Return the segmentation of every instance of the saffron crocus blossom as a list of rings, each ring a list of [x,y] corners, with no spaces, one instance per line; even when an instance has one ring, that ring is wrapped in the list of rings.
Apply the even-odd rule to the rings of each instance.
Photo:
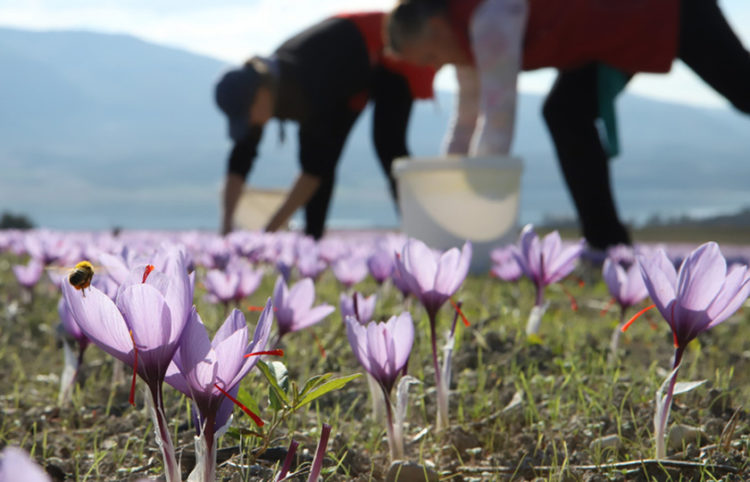
[[[347,290],[351,289],[354,285],[364,280],[368,273],[368,268],[366,259],[356,255],[350,255],[338,259],[332,263],[332,271],[339,282],[342,283]]]
[[[376,294],[366,297],[357,291],[352,296],[345,293],[340,293],[340,309],[343,321],[349,316],[353,317],[363,324],[366,324],[372,320],[374,313],[376,302]]]
[[[44,470],[30,458],[28,454],[23,450],[16,447],[6,446],[0,454],[0,482],[50,482],[50,478]]]
[[[328,266],[326,262],[318,255],[317,249],[309,252],[298,253],[296,264],[297,269],[300,275],[304,278],[310,278],[314,280],[318,279]]]
[[[639,256],[638,260],[646,287],[654,303],[672,330],[675,349],[672,373],[666,395],[657,400],[657,411],[654,421],[655,426],[656,458],[666,457],[665,431],[679,366],[685,349],[690,342],[701,333],[721,323],[734,313],[744,302],[750,293],[750,276],[746,265],[734,265],[727,269],[726,261],[716,243],[710,242],[702,245],[689,254],[677,272],[663,249],[648,257]]]
[[[44,271],[44,264],[36,258],[30,258],[29,262],[25,265],[14,265],[12,268],[14,274],[19,284],[28,290],[31,290],[39,281]]]
[[[248,330],[244,314],[235,308],[210,341],[205,327],[194,308],[167,375],[168,383],[191,398],[198,414],[199,436],[196,442],[196,453],[201,456],[191,480],[202,481],[214,481],[216,462],[216,433],[227,426],[241,379],[258,363],[258,355],[265,353],[273,317],[270,299],[259,318],[252,341],[248,345]],[[253,413],[257,424],[260,419]]]
[[[641,274],[640,268],[637,263],[633,263],[627,270],[619,263],[608,257],[603,264],[603,276],[605,283],[612,298],[620,306],[620,315],[619,322],[612,334],[610,346],[610,363],[616,358],[621,330],[626,321],[625,316],[628,308],[640,302],[649,295]]]
[[[62,284],[63,295],[81,330],[92,342],[108,353],[129,365],[146,382],[150,393],[157,440],[164,458],[166,477],[169,482],[180,480],[180,470],[174,451],[163,407],[162,386],[167,369],[174,354],[190,313],[193,297],[193,276],[187,274],[185,251],[170,249],[164,256],[165,271],[156,271],[151,265],[135,269],[119,288],[115,303],[93,285],[86,292],[86,296],[66,282]]]
[[[278,328],[278,339],[288,333],[297,331],[317,323],[334,311],[334,307],[327,304],[323,304],[313,307],[315,295],[314,282],[308,278],[300,280],[289,289],[281,276],[276,281],[273,293],[273,302]]]
[[[501,280],[510,282],[517,281],[522,276],[523,272],[516,258],[513,253],[513,246],[504,246],[493,250],[490,254],[493,265],[491,269],[491,275]]]
[[[396,268],[401,276],[408,284],[411,292],[422,304],[427,312],[430,322],[431,340],[437,392],[438,396],[438,407],[437,426],[438,430],[448,427],[448,410],[447,389],[444,385],[438,360],[438,354],[436,328],[436,319],[438,310],[458,289],[468,274],[472,251],[471,244],[467,241],[460,252],[455,247],[442,254],[435,253],[421,241],[414,239],[409,239],[405,244],[402,252],[396,262]]]
[[[390,278],[394,268],[394,257],[392,253],[383,249],[378,249],[367,258],[367,266],[371,275],[378,284],[383,284],[386,280]]]
[[[545,309],[544,300],[544,290],[546,286],[562,279],[573,271],[584,247],[583,240],[564,248],[559,233],[554,231],[540,239],[533,229],[533,225],[529,224],[524,227],[521,233],[519,246],[514,248],[513,253],[524,274],[536,285],[536,300],[528,321],[526,329],[527,335],[535,335],[538,331],[539,325]]]
[[[400,435],[400,427],[394,427],[393,420],[393,410],[391,400],[391,391],[398,377],[405,372],[412,347],[414,338],[414,327],[410,312],[405,312],[400,315],[391,317],[387,322],[381,323],[371,322],[365,325],[352,316],[346,317],[347,337],[356,357],[367,373],[373,377],[380,387],[385,400],[388,437],[393,460],[403,458],[403,441]]]
[[[237,303],[244,298],[250,295],[256,291],[262,280],[264,273],[260,270],[254,270],[240,262],[236,262],[231,264],[222,270],[209,270],[206,274],[204,281],[205,286],[209,294],[216,298],[218,301],[227,305],[231,302]]]

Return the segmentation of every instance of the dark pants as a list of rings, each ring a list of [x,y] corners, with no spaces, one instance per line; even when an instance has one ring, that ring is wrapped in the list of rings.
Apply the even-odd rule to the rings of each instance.
[[[408,155],[406,140],[407,127],[413,102],[408,83],[405,77],[379,66],[374,69],[370,92],[373,103],[373,141],[383,172],[387,176],[389,188],[395,203],[397,196],[395,180],[391,172],[391,165],[396,158]],[[335,173],[322,177],[320,186],[305,208],[306,234],[318,239],[324,234],[326,220],[335,182]],[[359,113],[344,114],[336,117],[343,119],[343,137],[347,135]],[[336,160],[341,155],[339,150],[335,155]]]
[[[603,249],[618,244],[630,244],[630,236],[619,218],[612,193],[608,161],[596,124],[599,113],[597,90],[597,64],[593,63],[576,69],[560,71],[544,106],[543,113],[551,133],[563,174],[576,208],[584,237],[592,248]],[[750,53],[746,50],[728,25],[715,0],[682,0],[681,6],[678,57],[714,89],[725,97],[740,111],[750,114]]]

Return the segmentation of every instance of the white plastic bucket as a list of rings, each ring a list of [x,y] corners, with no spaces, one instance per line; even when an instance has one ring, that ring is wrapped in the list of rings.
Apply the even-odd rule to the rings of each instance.
[[[270,219],[280,207],[286,198],[287,194],[287,189],[277,189],[251,188],[247,187],[243,192],[240,197],[234,216],[234,223],[235,227],[247,230],[260,230],[264,229]]]
[[[472,273],[486,273],[490,266],[489,252],[495,247],[515,241],[518,215],[522,161],[516,157],[448,157],[440,158],[402,158],[394,161],[393,172],[398,184],[399,202],[402,219],[402,229],[408,236],[420,239],[434,248],[443,250],[462,245],[466,239],[473,244]]]

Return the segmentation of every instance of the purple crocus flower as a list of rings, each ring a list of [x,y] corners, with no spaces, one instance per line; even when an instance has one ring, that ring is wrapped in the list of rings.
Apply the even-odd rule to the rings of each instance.
[[[524,274],[532,280],[537,287],[537,306],[543,301],[543,288],[562,279],[572,272],[584,247],[583,240],[564,248],[559,234],[556,230],[548,234],[541,240],[533,229],[533,225],[529,224],[524,227],[520,236],[520,246],[514,249],[514,255]]]
[[[273,294],[273,304],[278,326],[278,339],[288,333],[297,331],[317,323],[334,311],[334,307],[327,304],[323,304],[313,307],[315,295],[314,282],[308,278],[302,279],[289,289],[281,276],[276,281]]]
[[[310,252],[299,253],[296,263],[297,269],[302,277],[306,278],[310,278],[314,280],[318,279],[328,266],[326,262],[318,255],[317,250]]]
[[[493,265],[491,269],[491,275],[504,281],[515,282],[522,276],[523,272],[513,253],[513,245],[496,248],[490,254]]]
[[[248,330],[243,313],[235,308],[215,334],[213,341],[209,340],[206,329],[194,308],[177,351],[168,370],[167,382],[193,400],[198,413],[200,440],[205,450],[196,451],[204,456],[203,463],[196,466],[203,470],[201,480],[215,480],[216,448],[215,433],[227,425],[242,378],[255,366],[260,357],[254,355],[264,353],[273,319],[272,305],[269,299],[260,317],[252,340],[248,345]],[[261,420],[254,414],[250,413],[256,421]]]
[[[383,249],[378,249],[367,258],[367,266],[371,275],[378,284],[382,284],[390,277],[394,269],[394,257],[392,253]]]
[[[625,323],[626,312],[628,308],[640,302],[649,295],[642,277],[640,268],[637,263],[632,264],[627,270],[619,263],[608,257],[603,264],[603,278],[613,299],[620,307],[620,319],[612,334],[610,346],[610,362],[613,362],[616,358],[621,330]]]
[[[374,313],[376,302],[376,295],[374,294],[368,297],[364,297],[361,293],[356,292],[351,296],[345,293],[340,293],[340,309],[343,321],[349,316],[353,317],[363,324],[366,324],[372,320]]]
[[[620,306],[623,311],[632,306],[640,302],[648,296],[648,292],[642,276],[638,264],[632,264],[627,270],[619,263],[609,258],[604,261],[603,270],[603,277],[610,294],[613,298]]]
[[[393,459],[401,458],[403,454],[403,442],[394,435],[391,393],[397,379],[405,371],[412,347],[414,338],[414,327],[410,312],[405,312],[400,315],[391,317],[387,322],[381,323],[371,322],[365,325],[361,323],[354,316],[348,316],[345,321],[347,329],[347,337],[356,357],[362,366],[376,381],[380,385],[385,401],[389,442]]]
[[[442,254],[436,253],[419,240],[411,239],[405,243],[402,253],[396,260],[396,269],[409,286],[412,294],[419,299],[427,312],[430,322],[431,342],[438,400],[437,429],[442,429],[448,427],[448,410],[447,387],[443,385],[444,381],[442,377],[438,359],[436,327],[436,318],[438,310],[460,287],[468,273],[472,252],[471,243],[467,241],[460,252],[457,248],[453,248]]]
[[[460,252],[456,247],[441,254],[435,252],[419,240],[411,239],[405,244],[401,254],[396,261],[396,266],[402,277],[410,287],[410,291],[418,298],[427,311],[431,319],[435,318],[437,312],[442,306],[459,288],[468,274],[471,258],[472,250],[470,242],[466,242]]]
[[[678,370],[684,351],[689,343],[701,333],[723,322],[742,306],[750,293],[750,273],[745,265],[734,265],[727,269],[726,261],[715,241],[700,246],[689,254],[677,272],[663,249],[648,257],[639,256],[638,260],[646,287],[654,303],[672,330],[675,348],[674,360],[667,393],[662,400],[657,400],[657,413],[655,417],[656,456],[663,459],[666,455],[664,435]]]
[[[25,265],[14,265],[12,268],[14,274],[19,284],[28,290],[31,290],[38,282],[44,270],[44,264],[36,258],[30,258],[28,263]]]
[[[532,280],[536,287],[536,298],[535,305],[530,314],[526,329],[527,335],[536,335],[541,319],[545,310],[544,299],[544,288],[548,285],[561,280],[573,271],[584,247],[584,240],[564,248],[559,234],[556,230],[547,235],[541,240],[535,232],[532,225],[528,224],[523,229],[520,236],[520,246],[514,248],[513,253],[524,274]]]
[[[181,335],[190,315],[193,297],[193,276],[187,273],[185,252],[177,249],[170,249],[162,258],[165,271],[155,271],[152,265],[133,270],[128,278],[120,285],[115,302],[92,285],[86,292],[86,296],[66,282],[62,284],[63,295],[81,330],[92,342],[108,353],[129,365],[147,384],[153,400],[155,424],[165,462],[167,481],[179,480],[180,473],[167,425],[163,407],[162,386],[167,369],[177,348]]]
[[[21,481],[28,482],[50,482],[50,478],[46,472],[37,464],[33,461],[25,451],[16,447],[6,446],[0,454],[0,482],[17,482]]]
[[[331,267],[335,277],[348,290],[353,286],[363,280],[368,275],[368,267],[365,259],[355,255],[350,255],[338,259],[334,261]]]
[[[674,336],[675,348],[683,351],[689,342],[703,332],[723,322],[742,305],[750,292],[750,276],[746,265],[734,265],[727,269],[726,261],[716,243],[709,242],[694,250],[683,262],[678,272],[662,249],[649,258],[639,257],[639,263],[646,287],[655,305],[669,324]]]
[[[239,262],[230,263],[224,270],[209,270],[206,274],[204,282],[206,288],[209,294],[213,296],[222,303],[227,304],[231,302],[236,303],[255,292],[262,281],[263,273],[261,270],[254,270],[243,263]]]

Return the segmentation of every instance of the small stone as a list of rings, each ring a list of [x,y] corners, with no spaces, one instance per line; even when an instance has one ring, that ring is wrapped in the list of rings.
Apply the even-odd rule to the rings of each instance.
[[[707,439],[707,434],[699,427],[695,427],[686,425],[676,424],[671,427],[667,439],[667,444],[670,449],[676,451],[682,450],[687,445],[691,443],[696,443],[703,439]]]
[[[386,476],[386,482],[438,482],[439,476],[435,470],[413,462],[395,460],[391,465]]]
[[[616,434],[612,434],[597,438],[591,441],[589,446],[590,450],[595,452],[600,451],[606,450],[619,451],[622,447],[622,442],[620,436]]]

